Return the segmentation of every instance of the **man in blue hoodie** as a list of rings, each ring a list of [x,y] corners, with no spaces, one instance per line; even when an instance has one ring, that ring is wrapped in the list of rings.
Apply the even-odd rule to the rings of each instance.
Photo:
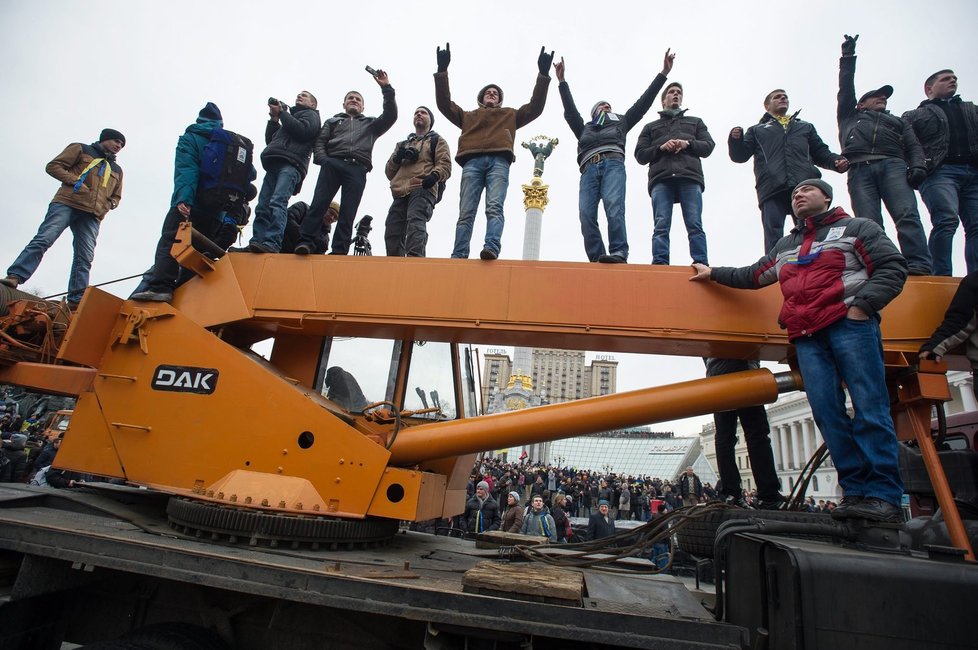
[[[171,196],[171,207],[164,220],[160,239],[156,249],[154,266],[144,279],[144,285],[149,288],[132,294],[131,299],[142,301],[169,302],[178,283],[181,268],[170,252],[180,224],[189,218],[195,229],[208,238],[212,238],[222,224],[224,205],[215,206],[199,199],[198,192],[201,159],[215,129],[223,128],[222,113],[214,103],[208,102],[200,112],[195,124],[191,124],[178,139],[175,156],[174,190]],[[252,181],[258,175],[252,166],[251,175]]]

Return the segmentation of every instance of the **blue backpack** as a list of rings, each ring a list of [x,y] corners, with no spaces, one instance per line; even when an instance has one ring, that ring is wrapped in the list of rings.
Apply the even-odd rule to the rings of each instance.
[[[210,140],[204,148],[201,158],[197,193],[199,198],[210,208],[220,210],[246,203],[252,178],[253,160],[253,144],[248,138],[222,128],[215,128],[211,133]]]

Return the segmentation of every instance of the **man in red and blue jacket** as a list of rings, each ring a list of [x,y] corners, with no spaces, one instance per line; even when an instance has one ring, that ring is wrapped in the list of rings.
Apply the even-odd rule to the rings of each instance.
[[[779,281],[784,301],[778,320],[793,344],[813,415],[833,458],[844,497],[832,516],[839,519],[856,518],[888,523],[902,522],[901,503],[903,488],[898,469],[898,445],[890,413],[878,314],[902,289],[908,273],[906,261],[881,228],[871,220],[851,218],[840,208],[831,209],[832,187],[819,178],[799,182],[792,193],[792,207],[799,224],[752,267],[714,268],[695,263],[692,281],[713,281],[733,288],[758,289]],[[848,389],[854,411],[852,418],[847,414],[843,382]]]

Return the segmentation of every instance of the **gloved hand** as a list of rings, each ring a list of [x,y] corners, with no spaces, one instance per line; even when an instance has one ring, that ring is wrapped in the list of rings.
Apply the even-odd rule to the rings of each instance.
[[[450,48],[450,44],[446,42],[446,47],[443,51],[440,47],[436,47],[437,71],[439,72],[443,72],[447,71],[451,59]]]
[[[859,34],[853,37],[846,34],[844,37],[844,41],[841,47],[842,56],[847,57],[855,56],[856,41],[858,40]]]
[[[908,169],[907,174],[908,182],[912,188],[917,189],[926,178],[927,174],[925,169],[920,167],[913,167]]]
[[[542,45],[538,60],[538,70],[541,75],[549,77],[550,70],[554,57],[554,51],[551,51],[548,55],[545,51],[545,47]]]
[[[430,189],[437,183],[439,179],[437,173],[431,172],[423,178],[422,183],[422,187],[425,189]]]

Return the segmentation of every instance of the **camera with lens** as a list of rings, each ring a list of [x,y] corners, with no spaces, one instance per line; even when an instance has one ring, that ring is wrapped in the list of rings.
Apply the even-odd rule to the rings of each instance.
[[[399,157],[402,161],[417,162],[419,158],[419,151],[407,143],[403,143],[399,149]]]

